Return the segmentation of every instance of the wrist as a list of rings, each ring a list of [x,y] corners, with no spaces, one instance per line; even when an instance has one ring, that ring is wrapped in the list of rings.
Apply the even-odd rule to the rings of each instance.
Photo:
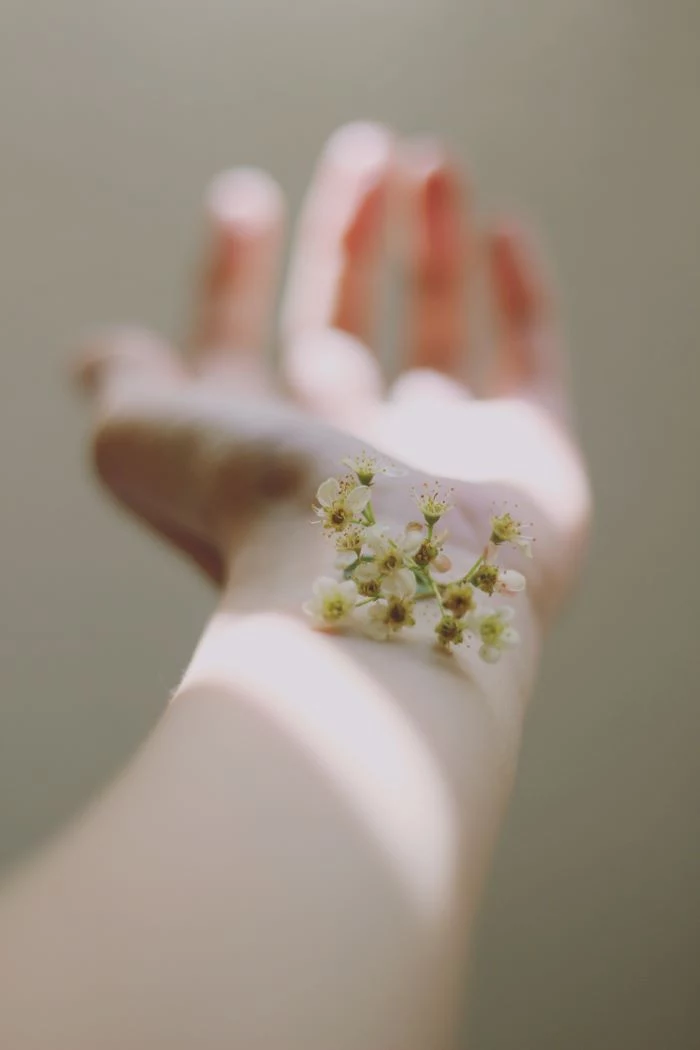
[[[244,613],[274,610],[288,612],[297,611],[308,595],[312,580],[324,571],[330,570],[328,545],[320,529],[311,525],[311,510],[299,506],[277,505],[268,513],[251,522],[243,536],[238,534],[230,541],[226,558],[227,570],[222,606],[226,610]]]

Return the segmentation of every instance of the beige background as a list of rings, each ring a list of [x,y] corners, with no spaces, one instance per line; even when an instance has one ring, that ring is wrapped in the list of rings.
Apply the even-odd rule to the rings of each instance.
[[[0,7],[0,316],[2,327],[0,442],[0,862],[7,865],[50,833],[122,764],[157,717],[213,600],[203,584],[101,500],[82,463],[83,414],[61,377],[75,334],[88,322],[134,317],[176,333],[184,318],[190,254],[197,242],[199,192],[211,174],[235,161],[270,166],[296,204],[318,145],[337,123],[359,115],[386,119],[405,132],[433,130],[445,135],[479,180],[483,210],[516,204],[543,226],[558,269],[572,342],[582,430],[598,497],[597,539],[583,591],[553,640],[529,725],[519,785],[484,910],[471,993],[471,1044],[479,1050],[700,1047],[700,1006],[696,1000],[700,924],[697,802],[700,795],[697,608],[700,580],[697,482],[700,294],[700,10],[696,0],[206,0],[2,0]]]

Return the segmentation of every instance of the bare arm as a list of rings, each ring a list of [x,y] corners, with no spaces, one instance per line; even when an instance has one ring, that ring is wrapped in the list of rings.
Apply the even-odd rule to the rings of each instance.
[[[143,1047],[423,1048],[450,1045],[470,923],[512,776],[543,629],[570,584],[583,543],[587,505],[585,478],[564,428],[565,400],[537,269],[515,234],[492,234],[490,261],[500,333],[489,401],[470,401],[464,382],[461,307],[473,238],[448,233],[470,227],[450,164],[426,149],[403,168],[412,219],[408,266],[414,272],[405,372],[386,402],[379,399],[381,372],[365,348],[378,262],[378,232],[394,167],[389,136],[378,128],[342,132],[323,157],[305,212],[284,318],[286,386],[306,412],[282,407],[249,349],[259,343],[279,230],[279,211],[268,181],[240,177],[217,191],[213,253],[191,360],[186,367],[165,348],[131,332],[105,338],[84,371],[98,401],[97,464],[103,478],[121,500],[196,561],[222,587],[219,606],[161,723],[122,776],[82,818],[8,885],[0,898],[0,1044],[23,1050]],[[327,568],[327,554],[308,522],[312,493],[341,457],[370,445],[406,462],[415,477],[447,475],[457,484],[458,554],[474,555],[494,500],[518,499],[530,508],[540,544],[518,623],[524,644],[496,667],[485,667],[471,651],[448,660],[435,654],[424,631],[394,645],[313,632],[298,611],[313,578]],[[405,520],[403,509],[388,503],[388,520]]]
[[[207,629],[180,690],[152,736],[120,780],[5,893],[0,904],[2,983],[1,1044],[33,1048],[255,1046],[295,1048],[441,1046],[453,1030],[469,925],[512,772],[534,637],[516,663],[493,670],[431,659],[427,641],[385,647],[363,639],[319,636],[296,618],[272,610],[246,614],[227,593]]]

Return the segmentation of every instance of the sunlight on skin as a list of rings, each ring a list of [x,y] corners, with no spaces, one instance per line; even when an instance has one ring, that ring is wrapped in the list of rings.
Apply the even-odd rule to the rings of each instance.
[[[505,483],[527,493],[556,527],[563,530],[572,529],[584,516],[589,493],[582,470],[576,470],[572,446],[552,419],[529,401],[513,399],[455,401],[443,399],[438,402],[427,398],[417,411],[416,402],[384,406],[371,440],[390,455],[399,455],[417,469],[473,483]]]
[[[280,614],[262,614],[243,618],[227,613],[218,613],[206,631],[179,688],[179,694],[205,684],[236,690],[238,702],[253,702],[308,751],[333,780],[389,858],[398,877],[424,915],[439,919],[453,897],[459,821],[445,779],[432,753],[390,694],[335,648],[331,640]],[[290,682],[304,683],[312,666],[313,681],[290,697]]]

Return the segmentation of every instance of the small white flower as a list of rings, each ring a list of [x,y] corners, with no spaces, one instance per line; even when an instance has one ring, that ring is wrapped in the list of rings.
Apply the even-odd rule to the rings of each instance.
[[[445,585],[441,590],[443,607],[448,609],[455,619],[461,619],[475,609],[474,589],[465,579]]]
[[[435,632],[438,646],[443,650],[450,651],[452,646],[461,644],[464,639],[464,624],[454,616],[450,614],[445,614],[441,618],[435,628]]]
[[[491,533],[488,550],[491,550],[501,544],[508,543],[517,548],[527,557],[532,558],[532,537],[522,533],[522,523],[514,518],[507,512],[500,516],[492,516],[491,521]]]
[[[357,561],[361,554],[364,537],[364,528],[357,525],[352,525],[343,532],[337,533],[335,545],[337,554],[335,564],[337,568],[344,570]]]
[[[415,622],[413,615],[416,590],[416,579],[409,569],[399,569],[382,581],[382,597],[373,603],[364,622],[365,631],[372,637],[379,640],[385,640],[392,634],[407,626],[414,626]]]
[[[375,562],[361,562],[353,572],[353,579],[357,582],[359,593],[366,597],[378,597],[381,590],[381,575]]]
[[[432,526],[436,524],[444,514],[452,508],[451,497],[451,489],[449,494],[442,491],[437,484],[431,488],[425,483],[420,492],[415,493],[414,497],[420,509],[427,524]]]
[[[379,464],[378,460],[364,452],[353,458],[345,458],[341,462],[356,474],[362,485],[370,485],[377,474],[382,474],[389,477],[399,477],[407,475],[407,471],[394,465]]]
[[[525,577],[516,570],[502,569],[496,564],[484,562],[472,576],[471,581],[478,589],[489,595],[496,593],[512,596],[524,590],[526,585]]]
[[[480,639],[482,644],[479,650],[480,658],[489,663],[497,663],[503,650],[516,646],[521,641],[517,630],[509,625],[514,615],[514,610],[508,606],[504,606],[492,612],[481,612],[473,614],[468,621],[468,626]]]
[[[335,478],[329,478],[320,485],[316,495],[317,503],[314,509],[326,528],[333,531],[342,531],[362,514],[371,497],[370,487],[361,485],[351,487]]]
[[[413,558],[418,565],[423,568],[431,566],[438,572],[446,572],[451,568],[451,560],[444,554],[443,546],[448,534],[445,529],[440,533],[434,533],[430,539],[426,537],[422,539],[413,553]]]
[[[317,626],[324,627],[337,627],[345,624],[353,612],[358,596],[358,591],[355,582],[351,580],[339,581],[329,577],[319,577],[313,584],[313,597],[303,605],[304,612],[312,618]]]
[[[391,537],[386,526],[374,525],[365,530],[364,541],[366,547],[371,551],[377,570],[381,573],[390,573],[402,568],[407,557],[413,556],[421,545],[421,534],[414,530],[407,530],[398,537]]]

